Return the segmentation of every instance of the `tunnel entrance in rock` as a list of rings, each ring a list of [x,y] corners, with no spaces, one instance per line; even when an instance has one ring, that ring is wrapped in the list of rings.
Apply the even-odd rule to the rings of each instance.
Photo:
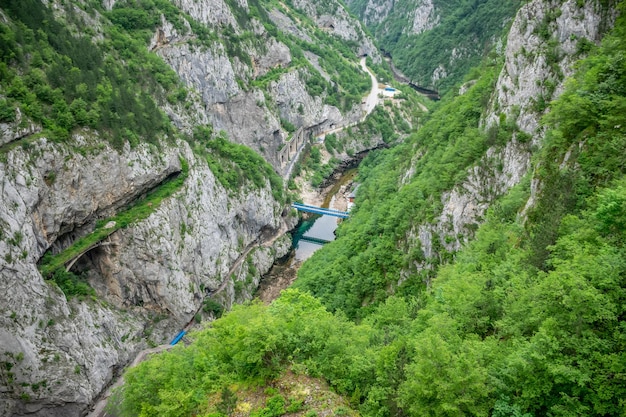
[[[159,181],[153,184],[149,184],[134,193],[122,197],[113,203],[94,212],[89,216],[84,219],[82,223],[72,225],[67,223],[63,224],[58,228],[61,230],[67,230],[57,236],[43,255],[38,261],[39,266],[44,258],[49,255],[56,256],[72,247],[76,242],[92,233],[98,229],[98,222],[116,215],[135,206],[138,202],[145,198],[152,192],[171,181],[175,180],[181,175],[182,171],[178,170],[169,174]],[[95,242],[89,249],[81,251],[83,253],[90,251],[101,243]],[[73,256],[66,264],[73,260]],[[124,221],[132,221],[132,219]]]

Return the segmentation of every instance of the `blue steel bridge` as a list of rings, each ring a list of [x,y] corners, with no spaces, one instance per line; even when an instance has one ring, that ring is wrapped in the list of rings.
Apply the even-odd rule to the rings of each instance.
[[[348,212],[332,209],[325,208],[314,206],[304,204],[295,202],[291,206],[299,211],[306,212],[323,215],[327,215],[342,218],[346,218],[350,215]]]
[[[313,243],[319,245],[323,245],[330,242],[329,240],[324,239],[311,236],[307,236],[303,235],[298,240],[300,241]]]

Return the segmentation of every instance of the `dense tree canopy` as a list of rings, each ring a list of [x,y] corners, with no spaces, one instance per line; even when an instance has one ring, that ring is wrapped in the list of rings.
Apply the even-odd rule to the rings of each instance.
[[[179,83],[175,74],[163,61],[148,53],[142,42],[134,39],[114,27],[108,28],[110,42],[98,44],[92,42],[90,28],[83,34],[72,33],[69,26],[56,19],[51,8],[36,0],[15,1],[11,0],[1,6],[12,20],[11,25],[2,25],[0,33],[3,39],[0,68],[0,85],[7,94],[0,104],[0,121],[14,121],[16,106],[32,121],[43,126],[51,139],[66,141],[77,126],[96,129],[116,147],[120,148],[127,142],[134,146],[141,141],[156,142],[172,131],[169,121],[158,108],[153,96],[161,97],[165,90],[175,90]],[[83,25],[82,18],[68,3],[65,10],[70,24]]]
[[[401,0],[392,3],[392,7],[385,18],[380,20],[373,11],[368,16],[368,26],[384,50],[390,53],[396,66],[410,79],[420,85],[434,87],[445,93],[460,81],[470,68],[478,64],[483,56],[491,50],[494,41],[500,37],[522,2],[518,0],[503,1],[493,0],[454,0],[425,2],[413,0]],[[421,33],[415,33],[413,29],[416,9],[425,7],[430,3],[434,4],[434,9],[423,24],[429,29]],[[365,17],[366,5],[373,3],[368,0],[349,0],[348,3],[352,11],[361,17]],[[440,68],[445,68],[445,76],[433,83],[432,76]]]

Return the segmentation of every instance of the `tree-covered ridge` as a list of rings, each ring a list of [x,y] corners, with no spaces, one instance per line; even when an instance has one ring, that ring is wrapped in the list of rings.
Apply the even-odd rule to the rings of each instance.
[[[130,370],[126,377],[126,383],[120,393],[123,400],[121,410],[123,416],[136,416],[213,415],[224,415],[206,403],[207,396],[234,384],[258,384],[278,376],[291,364],[298,364],[300,372],[306,369],[309,375],[330,377],[333,385],[342,385],[340,392],[351,391],[356,387],[347,372],[356,372],[345,362],[336,361],[340,355],[358,367],[359,350],[367,345],[367,338],[359,336],[358,328],[348,321],[336,318],[322,307],[319,301],[308,295],[293,291],[287,291],[280,300],[268,307],[258,303],[245,306],[235,306],[232,311],[221,319],[214,322],[210,328],[195,334],[195,342],[188,347],[177,347],[170,352],[154,357],[151,361]],[[355,343],[347,345],[344,338],[350,333],[350,341]]]
[[[626,182],[600,192],[597,205],[581,215],[565,217],[557,243],[551,248],[551,271],[539,272],[527,263],[528,252],[518,246],[524,234],[517,223],[502,224],[494,209],[474,243],[461,253],[456,264],[443,268],[430,293],[417,297],[390,297],[358,325],[328,311],[313,297],[290,289],[269,307],[256,304],[241,306],[196,335],[194,344],[158,356],[126,373],[126,385],[121,391],[123,416],[231,416],[207,400],[231,385],[268,385],[287,370],[323,377],[363,415],[392,416],[416,416],[485,415],[498,416],[569,415],[620,415],[625,411],[626,377],[624,313],[626,263],[624,259],[624,228],[616,231],[613,225],[625,221]],[[623,206],[616,216],[614,204]]]
[[[483,67],[479,81],[464,95],[442,101],[441,106],[414,136],[384,156],[364,161],[356,209],[351,216],[354,221],[346,222],[337,231],[338,239],[313,255],[317,261],[302,265],[296,285],[323,298],[330,309],[340,309],[352,317],[363,315],[369,306],[385,299],[388,293],[396,291],[414,293],[430,283],[436,272],[437,265],[449,261],[450,255],[441,244],[442,240],[455,239],[457,236],[433,236],[433,254],[428,258],[420,246],[413,243],[420,225],[437,220],[442,208],[442,193],[463,182],[470,167],[479,165],[486,148],[505,144],[514,132],[518,142],[531,146],[528,136],[507,121],[487,130],[479,127],[481,114],[489,100],[498,67],[492,64]],[[527,214],[528,244],[533,246],[533,264],[542,269],[550,245],[554,243],[561,217],[575,209],[600,185],[604,185],[624,168],[622,155],[623,141],[619,133],[623,125],[618,121],[622,116],[623,81],[617,71],[621,45],[614,34],[605,41],[601,50],[581,63],[581,71],[568,85],[568,89],[555,104],[545,123],[549,130],[535,173],[543,196]],[[578,164],[566,169],[561,165],[565,156]],[[506,207],[507,217],[516,216],[511,207]],[[615,34],[620,31],[616,24]]]
[[[142,44],[112,27],[105,28],[109,41],[94,43],[92,39],[93,31],[81,34],[72,33],[69,25],[55,17],[51,8],[36,0],[5,2],[1,8],[12,21],[0,27],[2,39],[0,53],[0,85],[4,93],[0,103],[0,122],[15,122],[17,117],[16,107],[21,110],[24,124],[29,120],[45,129],[48,136],[58,140],[67,140],[74,128],[87,127],[98,131],[116,147],[121,148],[126,141],[136,145],[140,140],[156,143],[172,130],[169,121],[158,108],[154,97],[161,97],[180,86],[177,76],[164,62],[148,52]],[[66,4],[65,19],[74,25],[85,26],[84,15],[75,11],[73,5]],[[185,98],[183,93],[176,100]]]
[[[479,128],[480,117],[486,106],[501,65],[498,61],[486,61],[483,68],[483,77],[463,96],[445,99],[425,124],[402,144],[384,153],[375,153],[365,159],[361,166],[358,181],[362,181],[350,221],[342,224],[336,232],[338,239],[314,254],[311,261],[304,264],[299,271],[299,278],[295,286],[309,291],[323,299],[331,310],[340,309],[351,317],[363,316],[371,306],[387,298],[389,290],[395,290],[401,281],[408,291],[433,277],[433,268],[445,258],[444,250],[439,251],[441,259],[426,259],[420,247],[413,246],[407,237],[412,226],[431,220],[441,211],[441,194],[466,178],[468,168],[475,165],[489,147],[505,141],[509,133],[503,125],[499,133],[489,135]],[[431,263],[430,268],[414,271],[413,264]],[[407,181],[400,180],[408,170],[416,173]],[[399,280],[402,271],[411,271],[407,279]]]
[[[433,1],[434,8],[432,28],[418,34],[413,33],[413,20],[415,10],[422,6],[423,1],[409,0],[402,0],[394,3],[393,7],[387,16],[381,21],[369,23],[369,28],[383,49],[391,54],[396,65],[405,75],[419,85],[435,88],[444,93],[457,84],[470,69],[478,64],[483,56],[491,50],[494,43],[500,39],[508,22],[512,19],[522,1],[475,0]],[[373,0],[353,0],[348,2],[352,11],[363,18],[367,4]],[[439,68],[444,68],[445,76],[434,82],[432,77]]]
[[[240,307],[196,336],[196,343],[148,362],[128,373],[124,407],[128,415],[204,415],[229,414],[207,408],[207,397],[235,381],[265,385],[286,369],[325,377],[336,390],[351,399],[352,406],[366,416],[614,416],[626,414],[626,184],[624,158],[626,147],[626,67],[622,58],[626,52],[626,10],[622,4],[620,16],[611,35],[584,61],[545,121],[548,135],[534,162],[533,208],[522,213],[531,193],[530,176],[492,206],[472,242],[429,278],[430,286],[426,289],[420,276],[410,276],[395,294],[389,294],[389,283],[397,280],[401,254],[391,236],[402,236],[412,221],[397,210],[404,201],[393,196],[400,193],[416,206],[411,215],[432,215],[439,186],[454,184],[463,165],[483,143],[479,140],[454,141],[461,130],[471,138],[479,134],[473,120],[459,127],[459,121],[472,117],[472,101],[484,97],[480,92],[492,82],[492,73],[477,83],[476,90],[443,105],[424,129],[432,134],[451,124],[448,148],[435,137],[431,146],[424,146],[418,133],[409,145],[378,154],[365,169],[358,211],[341,229],[341,236],[311,261],[328,261],[337,267],[350,262],[350,245],[367,251],[367,241],[382,248],[351,268],[330,292],[323,288],[326,276],[302,286],[320,292],[323,304],[359,318],[358,322],[349,321],[343,313],[330,314],[319,301],[296,290],[289,290],[270,307],[255,305]],[[412,180],[401,180],[411,158],[403,156],[413,146],[421,155]],[[370,290],[355,301],[352,292],[362,287]],[[172,407],[173,401],[182,398],[187,409]],[[354,225],[371,217],[370,225]]]

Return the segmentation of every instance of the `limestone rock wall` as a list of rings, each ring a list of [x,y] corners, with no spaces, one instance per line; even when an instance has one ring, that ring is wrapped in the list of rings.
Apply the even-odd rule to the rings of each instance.
[[[277,153],[289,134],[281,124],[281,119],[306,129],[350,123],[360,108],[356,108],[344,115],[337,108],[322,104],[322,97],[312,97],[304,87],[309,75],[306,70],[291,70],[286,72],[265,91],[254,86],[253,82],[275,68],[287,68],[292,60],[291,52],[286,45],[271,37],[262,24],[253,17],[249,23],[256,36],[255,42],[239,42],[237,47],[247,56],[234,56],[225,44],[236,41],[225,39],[200,46],[189,27],[186,34],[180,34],[163,16],[149,47],[164,59],[192,91],[197,100],[190,99],[190,104],[204,117],[190,120],[182,109],[171,108],[168,112],[178,126],[188,132],[192,132],[194,123],[210,123],[215,131],[224,130],[232,140],[250,147],[259,153],[279,171],[284,168],[280,162]],[[321,28],[342,39],[360,42],[359,53],[372,55],[375,60],[380,59],[378,52],[359,24],[337,3],[334,15],[318,15],[317,7],[307,1],[300,1],[296,6],[309,13]],[[178,0],[177,5],[194,19],[217,29],[227,25],[237,33],[242,33],[244,29],[239,26],[232,12],[224,2],[216,0]],[[268,15],[279,29],[311,42],[311,36],[301,29],[287,16],[273,8]]]
[[[539,121],[548,103],[561,93],[565,79],[573,73],[573,63],[582,56],[577,49],[579,44],[585,40],[596,43],[602,38],[602,32],[614,18],[614,12],[608,10],[595,0],[585,2],[581,5],[575,0],[566,1],[533,1],[522,6],[511,28],[505,51],[505,63],[498,80],[490,111],[486,121],[486,125],[497,124],[501,113],[510,118],[515,118],[520,129],[532,135],[540,134],[536,137],[541,137]]]
[[[419,34],[435,27],[439,22],[441,17],[435,5],[432,0],[368,0],[366,4],[360,7],[359,14],[362,21],[369,26],[375,26],[382,25],[382,32],[388,33],[393,18],[400,16],[407,19],[408,24],[403,28],[403,32],[409,34]],[[347,1],[348,5],[354,6],[355,1]]]
[[[353,20],[341,3],[327,2],[320,3],[307,0],[294,0],[293,3],[296,8],[303,11],[321,27],[330,33],[344,40],[359,42],[359,55],[369,55],[377,64],[381,59],[380,54],[370,38],[365,33],[361,26],[360,22]]]
[[[432,1],[433,0],[422,0],[416,9],[413,15],[413,23],[411,29],[411,33],[418,34],[433,28],[439,23],[440,17],[437,12]]]
[[[329,129],[330,125],[337,124],[347,119],[350,115],[342,115],[336,107],[323,104],[321,97],[311,97],[306,90],[304,78],[308,77],[306,73],[302,74],[296,72],[293,72],[282,75],[276,82],[271,83],[269,90],[274,98],[281,118],[288,121],[296,126],[318,127],[319,131]]]
[[[41,131],[41,126],[24,119],[23,115],[18,107],[15,111],[15,120],[11,122],[6,122],[0,123],[0,146],[30,135],[37,133]]]
[[[192,16],[199,22],[210,26],[223,25],[229,25],[234,28],[237,27],[235,18],[229,6],[222,0],[175,0],[174,2],[179,8]]]
[[[269,188],[230,192],[221,187],[203,160],[196,158],[185,143],[155,149],[147,145],[117,152],[86,133],[76,137],[72,145],[52,144],[42,137],[26,151],[19,146],[8,152],[0,165],[0,305],[4,306],[0,319],[0,362],[9,363],[0,370],[0,415],[79,416],[122,366],[150,344],[166,343],[193,317],[207,293],[222,287],[232,294],[234,285],[227,273],[248,246],[280,231],[283,207],[273,199]],[[112,214],[181,169],[180,156],[190,163],[189,175],[183,188],[160,205],[147,219],[118,230],[109,237],[112,245],[99,247],[84,255],[73,267],[73,272],[88,271],[87,279],[96,291],[97,298],[67,299],[54,283],[45,281],[37,269],[37,262],[47,250],[63,247],[92,230],[95,220]],[[248,265],[255,265],[254,280],[268,270],[274,258],[285,254],[286,245],[265,248],[264,256],[252,257]],[[254,285],[249,285],[238,295],[242,300],[251,295]]]
[[[397,0],[369,0],[365,6],[364,10],[361,16],[362,21],[367,25],[376,24],[384,21],[391,12]],[[348,2],[349,5],[352,2]]]

